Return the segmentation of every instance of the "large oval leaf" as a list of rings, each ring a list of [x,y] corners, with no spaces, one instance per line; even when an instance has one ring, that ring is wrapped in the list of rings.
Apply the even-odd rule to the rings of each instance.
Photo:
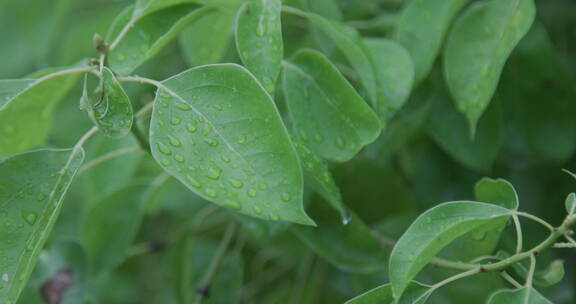
[[[344,304],[424,304],[427,300],[430,294],[424,295],[425,293],[429,291],[431,286],[425,285],[415,281],[410,283],[400,299],[396,301],[393,296],[392,292],[392,288],[390,284],[385,284],[376,288],[375,288],[348,301]]]
[[[376,139],[380,133],[380,123],[377,116],[327,58],[318,52],[311,50],[304,50],[297,53],[285,66],[283,77],[283,87],[291,119],[297,132],[298,137],[313,151],[322,157],[330,160],[343,162],[352,158],[362,147]]]
[[[305,224],[314,224],[303,211],[302,200],[302,175],[298,158],[272,99],[247,70],[235,64],[221,64],[194,68],[163,81],[157,93],[152,116],[150,137],[153,156],[163,168],[197,194],[210,201],[256,217],[275,220],[279,219]]]
[[[52,120],[52,114],[58,103],[68,92],[78,79],[78,75],[56,72],[36,79],[0,80],[0,156],[7,156],[30,149],[43,143],[49,134]]]
[[[443,248],[457,238],[466,233],[493,221],[509,215],[511,210],[496,205],[469,201],[460,201],[444,203],[428,210],[417,218],[398,241],[392,251],[389,263],[390,267],[389,275],[392,286],[394,297],[399,298],[409,283],[424,266]]]
[[[256,0],[245,3],[238,11],[236,22],[236,43],[239,55],[243,63],[256,77],[268,92],[272,92],[281,68],[281,64],[283,57],[283,45],[280,16],[282,4],[281,0]]]
[[[127,9],[120,14],[113,24],[107,36],[108,40],[118,36],[127,24],[133,23],[121,41],[109,53],[108,60],[110,68],[116,73],[120,75],[127,75],[143,63],[155,55],[173,38],[187,25],[214,9],[211,8],[202,8],[196,4],[184,4],[166,8],[152,13],[134,21],[131,16],[133,9]]]
[[[553,304],[545,298],[537,291],[533,288],[529,287],[521,287],[523,288],[512,290],[501,290],[493,293],[487,301],[487,304]]]
[[[2,226],[0,233],[0,296],[4,303],[15,303],[20,293],[24,287],[34,267],[37,258],[57,218],[61,208],[63,198],[84,158],[84,151],[80,148],[68,150],[40,150],[16,155],[0,163],[0,219]]]
[[[455,15],[469,0],[412,0],[407,3],[400,16],[396,30],[396,38],[409,52],[414,62],[415,72],[415,82],[420,83],[429,73],[441,47],[446,33]]]
[[[104,135],[115,138],[123,137],[129,133],[131,129],[133,121],[133,111],[131,103],[128,96],[110,69],[105,66],[102,71],[101,80],[102,86],[97,93],[99,99],[91,105],[90,116],[99,129]],[[88,102],[89,106],[92,103]]]
[[[447,85],[460,111],[467,116],[473,134],[478,120],[490,102],[498,84],[503,66],[511,52],[522,37],[526,34],[533,22],[535,14],[534,0],[511,0],[507,1],[493,0],[485,0],[474,3],[459,17],[450,33],[444,52],[444,71]]]
[[[402,46],[391,40],[371,38],[364,40],[367,49],[371,56],[374,66],[377,67],[376,71],[378,83],[379,99],[375,106],[375,110],[383,122],[388,122],[398,110],[402,107],[409,96],[411,91],[414,78],[414,66],[409,53]]]

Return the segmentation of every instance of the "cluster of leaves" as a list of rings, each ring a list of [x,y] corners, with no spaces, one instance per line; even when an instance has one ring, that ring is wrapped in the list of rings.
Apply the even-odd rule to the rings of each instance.
[[[0,39],[11,42],[1,48],[0,77],[25,77],[0,80],[0,295],[1,303],[291,303],[541,303],[572,303],[576,298],[573,278],[564,278],[564,262],[552,248],[576,248],[571,229],[576,219],[576,193],[563,200],[571,181],[559,174],[560,168],[573,165],[576,136],[575,44],[575,6],[569,0],[537,3],[533,0],[223,0],[49,1],[31,0],[0,3],[0,27]],[[480,178],[487,174],[514,180],[523,196],[522,206],[542,217],[519,211],[519,197],[512,184],[501,178]],[[543,217],[561,223],[556,228]]]

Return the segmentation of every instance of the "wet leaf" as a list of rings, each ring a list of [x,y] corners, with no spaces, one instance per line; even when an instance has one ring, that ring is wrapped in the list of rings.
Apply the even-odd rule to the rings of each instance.
[[[520,40],[527,32],[532,24],[535,16],[535,9],[533,0],[512,0],[508,1],[492,0],[486,0],[473,3],[468,7],[455,23],[449,35],[443,57],[445,79],[449,90],[459,110],[466,115],[470,125],[471,133],[474,134],[477,122],[490,102],[498,84],[503,67],[512,51]]]
[[[389,275],[395,299],[400,297],[409,283],[431,259],[435,257],[438,252],[457,238],[477,228],[506,216],[510,215],[510,210],[496,205],[469,201],[460,201],[441,204],[428,210],[420,215],[405,232],[396,244],[391,254],[389,264],[390,269]]]
[[[163,81],[157,93],[151,123],[151,147],[154,158],[164,169],[198,195],[210,201],[248,215],[271,220],[282,220],[306,224],[313,224],[304,211],[302,205],[302,175],[298,159],[287,132],[271,98],[248,71],[236,64],[220,64],[194,68]]]
[[[284,92],[290,116],[299,139],[318,155],[329,160],[344,162],[355,156],[361,148],[376,139],[380,133],[380,123],[377,116],[327,58],[318,52],[311,50],[301,50],[284,66],[283,81]]]
[[[283,44],[281,26],[281,12],[282,0],[254,0],[245,3],[237,12],[235,32],[237,50],[243,63],[247,69],[251,71],[268,92],[273,92],[276,81],[280,72],[283,55]]]
[[[60,211],[63,198],[84,158],[84,151],[80,148],[66,150],[40,150],[16,155],[0,163],[0,219],[3,227],[0,231],[0,290],[0,298],[7,303],[15,303],[20,293],[26,284],[44,244]]]

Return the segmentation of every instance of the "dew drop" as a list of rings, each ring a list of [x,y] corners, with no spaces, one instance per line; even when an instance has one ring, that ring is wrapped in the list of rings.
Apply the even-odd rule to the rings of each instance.
[[[192,109],[188,104],[184,103],[177,103],[175,107],[180,110],[184,111],[188,111]]]
[[[316,134],[314,137],[314,140],[319,143],[323,142],[324,141],[324,137],[320,134]]]
[[[231,185],[235,188],[242,188],[243,186],[243,182],[239,180],[235,179],[230,179],[229,181]]]
[[[176,117],[175,117],[171,119],[171,124],[175,126],[176,125],[178,125],[181,121],[181,119]]]
[[[247,193],[248,193],[248,196],[253,197],[255,197],[257,193],[258,192],[254,189],[249,189]]]
[[[339,149],[343,149],[345,147],[345,143],[343,138],[339,136],[338,136],[336,140],[336,145]]]
[[[163,154],[167,155],[171,155],[172,153],[172,151],[164,144],[159,142],[157,145],[158,146],[158,150]]]
[[[262,212],[261,208],[260,208],[256,206],[254,208],[254,212],[258,215],[262,214]]]
[[[281,196],[282,200],[286,202],[291,200],[291,198],[290,194],[287,193],[283,193]]]
[[[231,161],[230,158],[229,158],[225,156],[221,156],[222,161],[226,163],[229,163]]]
[[[432,221],[433,220],[429,217],[427,217],[426,220],[427,223],[431,223]]]
[[[191,133],[193,133],[197,130],[196,123],[194,122],[188,122],[186,126],[188,131]]]
[[[241,144],[245,142],[246,140],[246,136],[242,135],[237,138],[237,142]]]
[[[176,154],[174,157],[175,160],[180,163],[184,163],[185,159],[184,156],[183,156],[180,154]]]
[[[200,188],[201,187],[201,183],[196,179],[192,176],[190,175],[186,175],[186,177],[188,181],[192,186],[196,188]]]
[[[22,218],[31,226],[34,225],[37,219],[37,215],[36,213],[22,210],[21,213]]]
[[[224,108],[220,105],[218,104],[214,105],[213,104],[214,109],[215,109],[219,111],[220,111]]]
[[[274,214],[270,214],[269,216],[271,220],[275,221],[279,220],[279,219],[278,215]]]
[[[210,138],[205,138],[204,141],[206,144],[212,147],[214,147],[218,146],[219,142],[217,140]]]
[[[169,141],[172,146],[176,147],[180,147],[181,145],[181,144],[180,140],[175,137],[171,135],[168,135]]]
[[[170,165],[170,161],[167,159],[163,159],[161,162],[161,163],[163,166],[167,166]]]
[[[215,180],[219,179],[221,174],[222,169],[216,166],[211,166],[209,169],[207,174],[205,175],[209,178]]]
[[[36,197],[38,201],[41,201],[45,199],[46,197],[43,193],[39,193]]]
[[[205,193],[208,197],[213,198],[217,197],[217,191],[211,188],[206,188],[205,191]]]
[[[241,204],[239,202],[235,202],[231,201],[233,202],[228,202],[224,205],[227,207],[237,211],[240,211],[242,208]]]

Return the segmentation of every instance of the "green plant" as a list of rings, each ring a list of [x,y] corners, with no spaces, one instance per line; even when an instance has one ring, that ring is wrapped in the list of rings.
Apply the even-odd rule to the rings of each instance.
[[[573,252],[551,249],[576,248],[573,232],[576,216],[576,194],[572,193],[560,204],[574,182],[559,173],[575,164],[576,114],[574,4],[569,1],[497,0],[137,0],[132,3],[113,1],[31,0],[0,3],[1,77],[12,77],[49,64],[68,67],[43,69],[18,79],[0,79],[0,303],[353,303],[573,303],[576,298],[572,268]],[[93,35],[92,47],[81,43]],[[511,182],[518,184],[523,204]]]

